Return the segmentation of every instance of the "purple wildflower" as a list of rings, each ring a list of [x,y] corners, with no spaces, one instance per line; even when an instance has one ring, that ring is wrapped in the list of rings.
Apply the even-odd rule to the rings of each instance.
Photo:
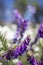
[[[16,38],[14,40],[13,38],[13,43],[17,43],[15,42],[19,43],[17,42],[20,41],[23,36],[24,31],[26,30],[27,26],[28,25],[26,20],[25,20],[18,26],[17,31],[18,33]],[[19,33],[20,35],[20,36],[19,40],[17,40],[18,36]]]
[[[43,38],[43,23],[42,23],[39,28],[38,33],[38,37]]]
[[[24,20],[21,15],[16,8],[13,12],[14,16],[14,18],[16,21],[16,23],[18,27],[17,28],[17,32],[19,32],[18,35],[20,33],[21,38],[18,40],[17,39],[19,37],[15,37],[17,38],[15,39],[13,39],[13,43],[15,43],[19,41],[20,43],[20,41],[23,36],[24,31],[26,30],[27,26],[28,25],[27,20]]]
[[[29,46],[30,38],[28,36],[20,46],[19,46],[14,50],[9,50],[6,55],[6,59],[9,60],[12,58],[17,58],[20,54],[20,56],[26,51],[28,44]]]
[[[27,37],[22,44],[23,45],[21,45],[18,47],[13,51],[14,53],[14,57],[17,58],[18,56],[23,54],[26,50],[28,45],[29,45],[30,39],[31,38]]]
[[[27,60],[31,65],[38,65],[38,63],[34,56],[32,55],[33,56],[29,56]]]

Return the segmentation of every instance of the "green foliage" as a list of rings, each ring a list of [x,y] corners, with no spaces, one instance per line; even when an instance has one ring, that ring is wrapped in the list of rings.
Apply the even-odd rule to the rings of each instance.
[[[4,35],[0,33],[0,41],[1,41],[3,46],[3,50],[7,51],[5,50],[9,49],[7,47],[7,40],[5,39],[5,35],[3,36]]]

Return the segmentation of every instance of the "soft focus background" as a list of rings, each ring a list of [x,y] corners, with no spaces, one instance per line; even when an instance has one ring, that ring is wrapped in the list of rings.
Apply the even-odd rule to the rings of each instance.
[[[30,24],[24,34],[25,37],[30,34],[32,41],[33,41],[35,37],[40,23],[43,22],[43,0],[0,0],[0,33],[1,31],[0,37],[1,35],[5,36],[6,40],[7,40],[7,44],[8,48],[10,48],[14,46],[14,44],[9,43],[13,41],[12,40],[14,37],[15,32],[16,34],[17,24],[16,26],[15,21],[13,17],[13,11],[14,9],[18,9],[18,10],[23,17],[24,19],[28,20],[29,24]],[[42,54],[42,50],[43,44],[42,45],[43,41],[41,38],[37,43],[36,45],[33,45],[34,55],[38,60],[39,62],[41,57]],[[17,65],[15,63],[19,60],[17,59],[12,60],[14,61],[7,62],[3,60],[4,61],[0,61],[0,65]],[[18,57],[20,58],[18,59],[22,61],[24,65],[29,65],[26,60],[26,56],[24,54],[22,57]],[[0,41],[0,55],[6,52],[5,51],[5,50],[2,49],[6,46],[3,47],[2,43],[3,41]],[[0,40],[1,40],[1,39],[0,38]],[[4,41],[4,42],[5,42],[6,41]],[[39,56],[39,54],[40,54],[40,55]],[[5,64],[5,62],[6,62],[6,63]]]
[[[40,0],[0,0],[0,24],[3,25],[5,23],[13,23],[14,21],[13,20],[13,16],[12,18],[13,14],[12,16],[13,9],[17,8],[25,19],[26,16],[26,18],[30,18],[28,17],[32,14],[27,14],[25,13],[29,13],[28,10],[27,6],[30,5],[32,5],[36,7],[36,12],[34,16],[35,20],[36,23],[41,22],[43,21],[43,0],[38,1]]]

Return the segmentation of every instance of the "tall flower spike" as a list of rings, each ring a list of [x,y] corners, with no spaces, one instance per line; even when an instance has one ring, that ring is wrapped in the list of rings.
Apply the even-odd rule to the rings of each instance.
[[[19,46],[13,51],[14,53],[14,58],[17,58],[18,56],[23,54],[26,50],[28,45],[29,45],[30,41],[30,37],[27,37],[20,46]]]
[[[26,51],[27,47],[28,46],[30,42],[30,38],[28,36],[20,46],[19,46],[14,50],[9,50],[6,55],[6,59],[9,60],[12,58],[17,58],[20,54],[20,56]]]
[[[39,28],[38,32],[38,36],[39,38],[43,38],[43,23],[42,23]]]
[[[17,36],[13,41],[13,43],[17,42],[18,44],[18,41],[20,41],[23,36],[23,34],[26,29],[28,25],[28,22],[25,20],[18,26],[17,31],[18,34],[15,36]],[[18,39],[17,41],[18,35],[19,33],[20,35],[20,36],[19,40]]]
[[[13,14],[14,12],[14,17],[16,21],[16,23],[18,27],[17,28],[17,32],[19,32],[21,37],[18,41],[17,41],[17,37],[16,40],[14,38],[13,42],[14,40],[13,44],[14,43],[20,41],[23,36],[24,31],[26,30],[27,26],[28,25],[27,20],[24,20],[18,11],[19,10],[14,10]]]

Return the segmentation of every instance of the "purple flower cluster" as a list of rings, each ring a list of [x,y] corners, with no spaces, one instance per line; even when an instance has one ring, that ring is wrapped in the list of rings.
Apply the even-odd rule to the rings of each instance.
[[[20,46],[19,46],[14,50],[9,50],[6,55],[6,59],[9,60],[12,58],[17,58],[20,54],[20,56],[26,51],[27,47],[28,46],[30,41],[30,37],[27,37]]]
[[[16,37],[16,41],[15,38],[13,43],[20,41],[23,36],[23,34],[26,29],[28,24],[27,20],[24,20],[18,11],[19,10],[14,10],[13,15],[14,13],[14,17],[17,23],[16,23],[18,27],[17,28],[17,32],[19,32],[21,37],[18,41]]]
[[[39,28],[38,33],[38,37],[43,38],[43,23],[42,23]]]
[[[33,56],[29,56],[27,60],[31,65],[38,65],[38,63],[34,56],[32,55]]]

